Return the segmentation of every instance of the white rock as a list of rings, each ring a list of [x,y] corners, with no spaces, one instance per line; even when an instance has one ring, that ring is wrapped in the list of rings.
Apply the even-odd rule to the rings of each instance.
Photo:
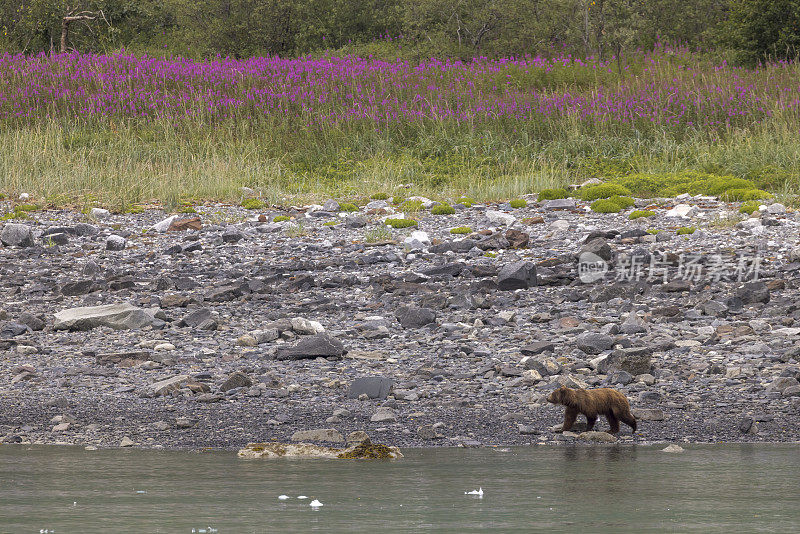
[[[417,201],[421,202],[423,207],[427,209],[431,208],[436,202],[432,200],[425,197],[419,196],[413,196],[408,198],[409,201]]]
[[[495,210],[487,210],[485,214],[490,223],[496,225],[509,226],[515,223],[516,219],[513,215],[499,211]]]
[[[160,352],[161,351],[171,351],[175,350],[175,346],[173,344],[169,343],[160,343],[154,347],[154,351]]]
[[[104,209],[100,208],[92,208],[90,212],[90,215],[95,218],[100,219],[105,218],[110,216],[110,214],[109,210]]]
[[[169,228],[174,220],[178,218],[177,214],[169,217],[153,225],[152,229],[158,232],[166,232]]]
[[[309,503],[310,506],[316,508],[324,506],[319,500],[315,499]]]
[[[778,215],[786,213],[786,206],[780,203],[773,203],[766,207],[765,210],[768,214],[774,215]]]
[[[680,446],[675,444],[671,444],[661,450],[664,452],[673,453],[679,453],[684,451],[684,449]]]
[[[665,216],[673,218],[685,218],[692,217],[698,214],[699,210],[696,206],[692,206],[687,204],[678,204],[667,212]]]
[[[312,335],[325,332],[325,328],[319,322],[310,320],[300,317],[291,318],[292,329],[294,332],[303,335]]]
[[[570,226],[569,222],[565,220],[556,220],[549,225],[548,229],[552,232],[560,232],[567,231]]]
[[[23,193],[19,195],[19,200],[22,201],[27,201],[30,199],[30,195],[27,193]]]
[[[279,498],[277,499],[282,500],[288,500],[289,498],[289,496],[285,495],[281,495],[277,497]]]

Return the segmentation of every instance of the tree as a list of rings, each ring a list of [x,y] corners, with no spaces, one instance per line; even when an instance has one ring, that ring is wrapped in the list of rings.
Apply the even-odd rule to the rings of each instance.
[[[731,0],[729,21],[724,30],[723,39],[739,52],[740,59],[744,62],[752,64],[768,59],[796,59],[800,50],[800,0]]]

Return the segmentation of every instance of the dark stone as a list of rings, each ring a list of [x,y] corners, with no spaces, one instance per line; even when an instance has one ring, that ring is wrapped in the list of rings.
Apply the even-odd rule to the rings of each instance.
[[[204,322],[212,319],[212,314],[211,310],[204,308],[199,308],[188,313],[181,321],[183,325],[195,328],[202,324]]]
[[[428,276],[449,276],[454,277],[459,275],[464,268],[464,265],[460,263],[450,263],[427,268],[420,271],[421,274]]]
[[[593,254],[608,262],[612,261],[613,252],[610,246],[605,239],[599,237],[587,241],[580,250],[578,256],[588,253]]]
[[[652,349],[649,347],[630,347],[616,350],[607,358],[599,364],[598,369],[599,373],[606,373],[610,371],[625,371],[634,376],[651,372],[651,359]]]
[[[0,233],[0,241],[5,246],[32,247],[34,243],[31,227],[27,225],[16,223],[6,223],[3,227]]]
[[[65,283],[61,288],[61,293],[66,296],[74,296],[88,294],[94,289],[95,282],[91,279],[84,279],[82,280],[78,280]]]
[[[243,233],[237,229],[233,228],[227,228],[222,234],[222,238],[223,242],[228,243],[235,243],[239,241],[245,237]]]
[[[283,347],[279,348],[276,354],[276,360],[295,360],[321,357],[325,358],[330,357],[340,358],[347,352],[344,348],[342,342],[326,333],[322,333],[303,338],[291,347]]]
[[[518,261],[503,266],[497,276],[497,287],[501,290],[508,290],[525,289],[537,286],[536,266],[532,262]]]
[[[18,321],[22,324],[27,325],[31,330],[36,331],[40,331],[44,329],[45,325],[44,319],[38,316],[32,314],[28,312],[23,312],[19,317]]]
[[[436,314],[433,310],[426,308],[421,308],[410,306],[401,306],[395,314],[396,318],[403,328],[419,328],[435,322],[436,318]]]
[[[614,338],[608,335],[599,333],[585,332],[587,333],[580,334],[576,339],[577,347],[585,353],[594,355],[613,348],[614,344]]]
[[[739,420],[738,427],[739,432],[744,434],[749,433],[752,427],[755,422],[753,418],[749,416],[744,416]]]
[[[527,233],[518,230],[510,229],[505,232],[504,236],[508,242],[511,248],[518,249],[527,248],[529,243],[530,237]]]
[[[242,292],[239,286],[232,285],[212,289],[206,293],[205,297],[207,301],[216,302],[224,302],[233,300],[242,296]]]
[[[491,235],[487,236],[477,242],[476,246],[482,250],[486,251],[489,250],[495,250],[508,249],[510,245],[507,239],[497,232],[496,234]]]
[[[5,322],[0,329],[0,338],[9,338],[21,335],[29,331],[29,327],[25,324],[14,322]]]
[[[477,241],[473,239],[467,238],[460,240],[446,242],[429,247],[429,251],[432,253],[441,254],[446,252],[465,253],[477,246]]]
[[[394,384],[394,380],[390,378],[376,377],[362,377],[354,380],[351,384],[347,393],[347,397],[351,399],[357,399],[361,394],[365,394],[371,399],[385,400],[390,392]]]
[[[202,246],[200,242],[193,242],[191,243],[186,245],[182,247],[182,252],[186,253],[191,252],[200,251],[202,250]]]
[[[99,229],[95,226],[91,224],[87,223],[77,223],[74,228],[75,232],[78,236],[93,236],[99,234]]]
[[[231,373],[219,389],[224,392],[237,388],[248,387],[252,386],[253,382],[245,373],[238,371]]]
[[[668,292],[685,292],[690,290],[691,286],[691,281],[682,279],[676,279],[678,280],[673,280],[667,283],[662,286],[663,291]]]
[[[755,282],[749,282],[737,289],[736,296],[739,297],[744,304],[767,303],[770,301],[770,291],[766,284],[762,281],[757,281]]]
[[[555,347],[553,343],[544,341],[538,341],[525,345],[521,347],[520,352],[524,355],[528,356],[537,355],[544,352],[553,351]]]
[[[609,384],[614,385],[627,385],[633,381],[633,377],[630,373],[620,370],[622,371],[616,371],[609,375],[608,380]]]
[[[345,221],[345,225],[347,228],[354,229],[362,228],[366,226],[367,222],[365,218],[361,216],[350,216],[352,217],[347,217]]]

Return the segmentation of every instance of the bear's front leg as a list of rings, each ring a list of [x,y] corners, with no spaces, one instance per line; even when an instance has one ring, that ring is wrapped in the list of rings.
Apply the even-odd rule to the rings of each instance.
[[[572,427],[576,420],[578,413],[577,409],[571,407],[567,407],[565,411],[564,422],[562,426],[562,432],[569,431]]]
[[[595,425],[597,420],[597,416],[586,416],[587,424],[587,431],[592,431],[594,426]]]

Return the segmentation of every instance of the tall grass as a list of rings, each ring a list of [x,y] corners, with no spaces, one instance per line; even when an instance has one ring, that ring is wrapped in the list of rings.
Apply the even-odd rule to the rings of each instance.
[[[484,199],[508,198],[585,179],[637,172],[671,172],[689,169],[762,177],[781,176],[772,186],[790,194],[800,180],[800,67],[780,62],[754,71],[736,68],[679,50],[640,55],[621,74],[604,62],[566,58],[462,62],[433,61],[417,64],[350,58],[218,60],[206,63],[115,55],[0,56],[0,190],[10,193],[28,192],[56,204],[92,202],[105,205],[190,199],[239,200],[242,186],[254,188],[272,202],[295,201],[326,197],[357,198],[411,184],[413,192],[439,198],[464,195]]]

